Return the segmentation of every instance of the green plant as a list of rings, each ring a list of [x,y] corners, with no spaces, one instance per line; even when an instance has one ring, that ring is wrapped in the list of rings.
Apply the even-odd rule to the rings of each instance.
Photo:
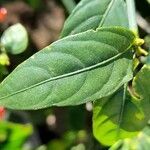
[[[147,126],[150,116],[149,108],[150,92],[149,86],[150,84],[150,69],[149,56],[147,51],[141,48],[144,41],[138,37],[138,31],[135,19],[135,9],[133,0],[104,0],[82,0],[73,11],[65,24],[61,34],[61,39],[57,41],[31,57],[15,69],[0,85],[0,105],[14,109],[39,109],[54,106],[60,106],[77,105],[85,103],[92,100],[94,104],[93,117],[93,128],[94,134],[98,141],[105,145],[111,146],[120,139],[133,138],[142,130]]]
[[[24,125],[16,124],[8,122],[2,122],[1,120],[0,125],[0,149],[9,150],[7,149],[12,149],[19,150],[23,148],[24,142],[32,133],[32,126],[28,124]]]

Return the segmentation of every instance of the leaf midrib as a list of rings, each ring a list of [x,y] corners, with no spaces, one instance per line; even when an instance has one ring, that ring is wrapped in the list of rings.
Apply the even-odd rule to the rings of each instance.
[[[121,139],[120,134],[121,126],[123,118],[125,105],[126,101],[126,96],[127,88],[127,84],[125,84],[124,87],[122,100],[121,105],[119,112],[118,123],[116,130],[117,130],[116,139],[117,141],[120,137]]]
[[[13,96],[26,91],[35,87],[45,84],[45,83],[61,79],[72,76],[82,73],[98,68],[103,65],[112,61],[120,57],[125,53],[126,53],[127,50],[128,51],[131,46],[131,44],[129,48],[128,48],[123,52],[116,55],[104,61],[88,67],[82,69],[69,73],[61,75],[54,77],[48,79],[38,83],[30,86],[26,88],[22,89],[12,93],[13,94],[9,94],[0,98],[0,100]],[[5,82],[5,81],[6,80],[2,81]]]
[[[108,4],[108,6],[104,12],[103,14],[99,15],[99,17],[102,16],[102,19],[100,21],[98,26],[96,27],[98,28],[102,27],[106,18],[110,11],[113,6],[113,5],[115,1],[116,0],[111,0]],[[69,31],[68,35],[73,35],[71,34],[72,32],[73,30],[74,32],[74,28],[75,29],[79,26],[77,26],[73,28],[72,31]],[[82,24],[85,20],[83,20],[83,21],[78,24]],[[75,15],[75,13],[78,11],[75,11],[74,14],[71,16],[74,17],[73,15]],[[61,37],[63,34],[62,35],[63,31],[62,30]],[[90,1],[89,4],[91,3]],[[91,15],[91,17],[92,17],[92,16]],[[66,36],[66,35],[65,34],[65,36]]]
[[[100,22],[99,27],[102,27],[106,18],[110,11],[115,1],[116,0],[111,0],[111,1],[108,6],[106,10],[103,15],[102,20]]]

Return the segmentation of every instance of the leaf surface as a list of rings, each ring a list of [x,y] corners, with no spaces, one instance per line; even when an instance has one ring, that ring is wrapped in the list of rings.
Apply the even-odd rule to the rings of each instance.
[[[138,96],[139,97],[138,102],[139,100],[139,105],[141,108],[147,119],[148,121],[150,118],[150,87],[149,89],[150,85],[150,67],[149,63],[145,65],[144,65],[142,69],[140,71],[136,76],[133,81],[133,87],[135,91],[135,92]]]
[[[144,129],[147,124],[150,118],[150,87],[149,89],[150,83],[150,66],[148,65],[144,65],[142,69],[140,71],[135,77],[133,81],[133,88],[138,98],[129,96],[129,94],[124,95],[123,90],[121,90],[117,92],[111,96],[107,98],[102,99],[95,103],[94,107],[93,124],[93,131],[96,138],[102,143],[106,145],[111,145],[121,139],[130,138],[134,136],[142,130]]]
[[[145,127],[136,137],[135,137],[131,139],[126,139],[122,141],[122,140],[114,144],[109,150],[149,150],[150,146],[150,126]]]
[[[86,31],[90,29],[96,29],[99,27],[106,26],[104,27],[111,26],[117,26],[128,27],[128,18],[126,13],[126,9],[125,2],[122,0],[81,0],[81,1],[73,11],[66,21],[64,25],[64,27],[62,31],[61,37],[64,37],[69,35],[78,33]]]
[[[136,135],[146,125],[148,120],[145,118],[143,113],[138,107],[132,100],[131,95],[130,97],[126,90],[125,89],[121,89],[111,96],[102,99],[98,101],[94,104],[93,123],[93,130],[94,134],[98,141],[105,145],[112,145],[116,142],[121,139],[130,138]]]
[[[134,42],[135,38],[134,34],[130,31],[125,29],[116,27],[116,28],[102,28],[95,31],[92,30],[71,36],[69,36],[54,43],[31,57],[19,66],[1,83],[0,88],[0,104],[7,107],[17,109],[37,109],[51,106],[55,105],[60,106],[72,105],[76,105],[84,103],[88,101],[92,101],[97,99],[111,94],[115,91],[121,86],[132,78],[132,56],[130,48]]]

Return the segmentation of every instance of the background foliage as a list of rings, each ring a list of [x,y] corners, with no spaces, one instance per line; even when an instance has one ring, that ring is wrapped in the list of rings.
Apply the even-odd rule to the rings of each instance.
[[[71,150],[87,150],[108,149],[108,148],[98,143],[93,137],[91,129],[92,105],[90,102],[85,105],[70,107],[64,107],[58,108],[56,107],[45,109],[38,111],[13,111],[9,109],[1,108],[0,113],[0,149],[5,150],[14,149],[18,149],[30,150],[34,149],[41,150]],[[15,67],[37,51],[43,48],[59,38],[60,33],[65,19],[70,14],[74,7],[79,1],[73,1],[75,2],[64,0],[61,1],[57,0],[19,0],[21,1],[13,0],[1,0],[0,4],[2,8],[6,8],[7,12],[6,16],[2,17],[0,15],[0,25],[1,41],[2,45],[1,44],[0,66],[0,80],[4,79]],[[75,16],[87,12],[86,15],[91,12],[81,8],[81,12],[78,12],[71,16],[73,20],[66,22],[65,27],[61,35],[61,38],[69,34],[74,34],[92,27],[92,28],[96,28],[99,26],[107,26],[109,19],[109,13],[106,21],[96,15],[99,10],[105,11],[106,7],[101,8],[96,4],[93,11],[95,16],[91,20],[85,21],[81,18],[78,20],[74,20]],[[150,9],[150,5],[148,5],[149,0],[136,0],[138,24],[140,37],[146,39],[144,47],[145,48],[150,50],[150,27],[149,23],[150,17],[149,11]],[[127,139],[124,141],[120,141],[113,146],[112,149],[117,149],[133,147],[134,150],[137,147],[142,149],[143,145],[148,148],[149,143],[149,126],[139,133],[139,136],[132,139]],[[133,106],[131,101],[127,101],[125,112],[126,116],[126,109],[130,109],[133,113],[138,114],[138,118],[132,118],[132,120],[125,120],[121,125],[122,128],[125,124],[130,124],[130,122],[136,122],[137,129],[141,128],[140,120],[142,117],[142,112],[134,104]],[[17,44],[22,48],[19,48],[12,44],[14,39],[13,34],[9,30],[9,39],[5,38],[10,26],[15,24],[20,22],[23,26],[20,32],[15,32],[19,40]],[[118,7],[119,3],[117,3],[111,8],[116,11],[114,16],[125,20],[122,21],[125,22],[126,17],[119,16],[119,9],[123,10],[124,8]],[[122,95],[123,89],[116,92],[113,96],[114,100],[117,101],[119,96],[120,100]],[[135,78],[134,85],[137,91],[144,97],[142,90],[138,85],[138,82]],[[148,82],[142,79],[142,75],[147,69],[145,66],[142,71],[138,73],[137,77],[143,82]],[[100,109],[103,114],[102,118],[98,118],[98,120],[107,119],[108,124],[112,122],[106,118],[104,111]],[[100,107],[106,103],[110,97],[106,97],[98,106]],[[104,136],[111,143],[114,137]],[[104,105],[109,112],[110,103],[109,105]],[[142,103],[143,107],[148,107],[147,103]],[[8,45],[5,45],[6,40],[10,41]],[[25,35],[21,37],[22,34],[18,34],[22,31]],[[27,31],[28,37],[24,31],[24,27]],[[110,130],[115,127],[109,125]],[[94,113],[99,113],[95,108]],[[116,25],[115,19],[112,25]],[[145,91],[149,94],[149,88]],[[146,63],[150,62],[148,57]],[[116,116],[118,112],[115,108]],[[111,116],[110,111],[107,116]],[[124,24],[123,26],[128,26],[128,24]],[[110,10],[110,15],[114,15],[111,12]],[[17,30],[19,31],[19,27],[17,26]],[[73,26],[68,26],[73,23]],[[4,46],[9,48],[4,49]],[[107,4],[109,1],[106,1],[106,6]],[[108,132],[104,130],[103,133]],[[99,7],[96,10],[95,7]],[[76,8],[77,11],[80,8]],[[84,16],[85,19],[88,16]],[[19,44],[23,42],[23,45]],[[127,94],[127,100],[128,98],[128,92]]]

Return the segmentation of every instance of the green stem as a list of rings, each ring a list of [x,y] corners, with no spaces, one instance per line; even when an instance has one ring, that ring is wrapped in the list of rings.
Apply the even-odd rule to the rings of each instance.
[[[136,33],[137,36],[138,34],[138,28],[136,19],[136,15],[135,2],[134,0],[126,0],[127,6],[128,17],[129,23],[129,28]]]
[[[75,0],[62,0],[62,2],[66,8],[69,13],[70,14],[75,7],[76,5],[77,4],[73,1]]]

